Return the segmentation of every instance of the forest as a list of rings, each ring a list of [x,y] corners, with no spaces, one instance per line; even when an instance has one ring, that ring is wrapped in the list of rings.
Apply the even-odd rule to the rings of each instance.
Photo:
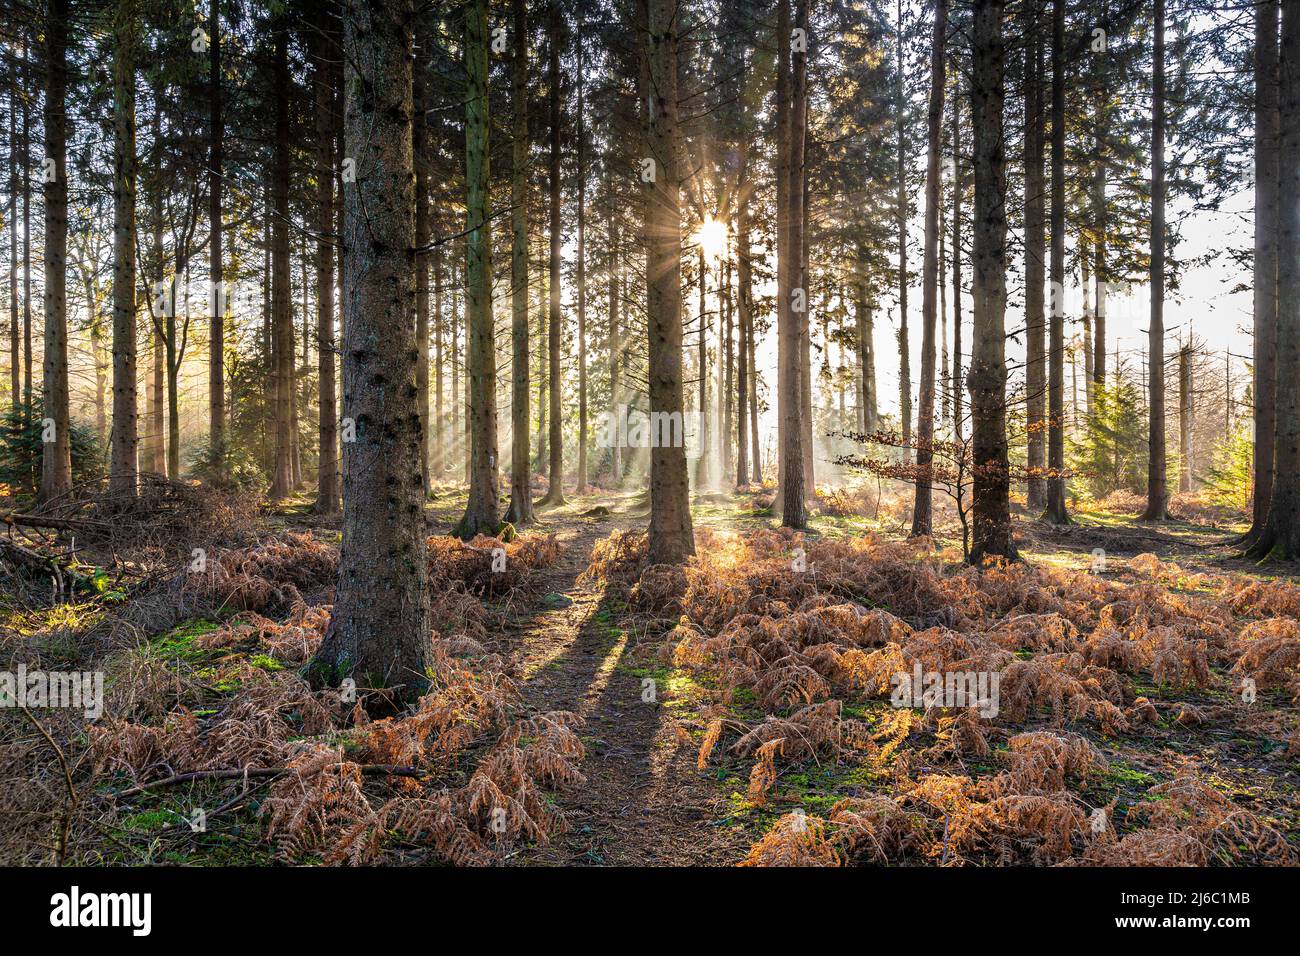
[[[0,0],[0,452],[0,866],[11,867],[1252,867],[1300,865],[1300,0]]]

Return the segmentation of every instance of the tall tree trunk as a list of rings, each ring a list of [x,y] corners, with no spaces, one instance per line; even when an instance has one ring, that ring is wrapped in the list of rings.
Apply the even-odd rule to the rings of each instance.
[[[272,499],[286,497],[293,488],[292,448],[294,393],[294,360],[288,235],[290,159],[288,98],[289,84],[287,19],[282,14],[274,29],[274,135],[271,177],[272,200],[271,249],[271,314],[272,332],[271,357],[274,386],[274,459],[270,495]]]
[[[1149,430],[1148,501],[1142,520],[1163,520],[1168,517],[1165,438],[1164,373],[1165,201],[1165,0],[1155,0],[1155,33],[1153,55],[1152,145],[1151,152],[1150,282],[1149,363]]]
[[[547,365],[550,357],[543,350],[538,357],[538,410],[536,439],[537,443],[537,466],[541,475],[549,477],[549,468],[547,450],[547,412],[548,382]],[[538,306],[538,340],[548,339],[547,321],[548,302],[549,268],[539,270],[540,276]]]
[[[356,422],[356,440],[344,443],[344,511],[337,591],[329,629],[311,665],[312,676],[317,684],[335,684],[351,676],[359,686],[391,688],[398,699],[411,699],[428,689],[431,647],[420,459],[421,436],[416,406],[413,312],[413,208],[411,0],[372,5],[353,0],[345,11],[346,142],[367,144],[357,155],[356,181],[345,186],[343,403],[345,416]],[[487,41],[482,5],[475,20]]]
[[[165,354],[167,421],[167,475],[174,480],[179,478],[180,470],[179,381],[179,373],[182,356],[178,335],[176,309],[178,298],[178,287],[188,288],[187,265],[178,268],[172,283],[169,307],[166,317],[164,338]],[[188,313],[183,319],[188,326]]]
[[[696,468],[696,492],[703,492],[710,485],[709,464],[709,448],[708,407],[707,332],[706,292],[707,270],[702,244],[697,252],[698,276],[698,307],[699,327],[697,347],[699,435],[701,453]]]
[[[1081,263],[1081,285],[1083,292],[1082,315],[1082,333],[1077,347],[1083,352],[1085,375],[1084,383],[1085,389],[1085,414],[1090,415],[1093,407],[1094,366],[1093,351],[1093,320],[1090,296],[1092,287],[1091,276],[1092,259],[1089,255],[1089,244],[1083,240],[1079,240],[1079,255]]]
[[[815,496],[812,380],[810,318],[811,299],[808,237],[810,216],[808,172],[806,165],[807,104],[806,83],[806,55],[801,54],[795,58],[795,116],[799,117],[794,160],[801,172],[797,184],[792,184],[792,195],[796,188],[801,212],[795,224],[797,232],[795,247],[800,251],[795,265],[798,270],[797,287],[804,290],[804,309],[799,315],[799,331],[801,458],[803,466],[805,498]],[[806,11],[803,20],[806,32]]]
[[[443,303],[443,257],[441,244],[433,248],[432,261],[434,288],[434,402],[435,440],[432,471],[441,481],[447,470],[447,424],[444,400],[444,371],[445,333]]]
[[[113,414],[109,487],[115,494],[135,496],[138,474],[137,448],[138,444],[136,344],[136,178],[135,61],[139,44],[139,26],[135,0],[123,0],[115,7],[113,24],[114,44],[113,74],[114,88],[114,224],[113,277]]]
[[[417,403],[421,435],[421,469],[423,494],[427,497],[430,490],[429,443],[429,400],[430,396],[429,337],[429,259],[427,251],[418,251],[415,257],[415,276],[416,346],[418,354],[416,370]],[[427,102],[424,68],[422,64],[414,70],[413,87],[414,92],[413,139],[415,170],[415,244],[417,250],[427,250],[431,240],[430,193],[431,165],[428,153]]]
[[[724,315],[722,340],[723,362],[723,379],[719,394],[719,398],[722,409],[722,422],[719,435],[721,454],[720,470],[724,481],[732,472],[733,463],[732,452],[734,366],[733,313],[731,289],[731,262],[728,243],[728,254],[724,257],[719,295]]]
[[[1274,473],[1278,368],[1279,186],[1279,160],[1278,11],[1278,0],[1264,0],[1256,8],[1254,66],[1255,96],[1255,125],[1254,138],[1255,198],[1253,302],[1254,342],[1254,483],[1251,528],[1246,541],[1254,541],[1268,518]]]
[[[44,125],[47,174],[45,178],[44,304],[45,308],[42,472],[38,499],[45,502],[69,490],[72,478],[69,394],[66,282],[67,209],[68,199],[66,154],[67,132],[66,93],[68,77],[67,62],[68,0],[48,0],[45,28],[46,43]]]
[[[578,70],[577,75],[577,119],[578,125],[576,150],[577,200],[577,238],[575,276],[577,285],[579,394],[578,459],[576,490],[580,495],[588,491],[588,423],[586,333],[586,257],[585,234],[585,158],[586,136],[583,81],[583,42],[580,29],[577,45]]]
[[[939,321],[938,345],[940,352],[940,367],[938,375],[938,387],[941,404],[937,419],[941,425],[950,421],[952,412],[951,401],[952,397],[949,385],[951,378],[950,359],[948,343],[947,280],[946,223],[943,204],[945,200],[943,183],[941,178],[939,194],[940,201],[937,280],[939,293],[938,309]]]
[[[610,396],[609,413],[615,422],[621,418],[622,412],[621,372],[623,344],[623,333],[620,326],[620,308],[622,268],[620,241],[619,217],[616,209],[611,208],[609,227],[608,266],[608,360],[610,384]],[[623,471],[622,442],[616,439],[610,441],[612,486],[621,487]]]
[[[945,45],[947,25],[947,0],[935,0],[931,56],[931,84],[927,120],[927,140],[928,144],[923,272],[923,333],[917,433],[917,462],[918,470],[911,536],[929,536],[932,532],[932,485],[930,471],[932,467],[935,411],[936,318],[939,280],[938,256],[941,199],[940,182],[943,106],[945,78]]]
[[[1279,101],[1278,286],[1277,359],[1274,477],[1267,518],[1249,551],[1256,558],[1270,557],[1293,560],[1300,558],[1300,392],[1294,370],[1300,367],[1300,239],[1300,0],[1282,0]]]
[[[336,211],[334,201],[338,101],[333,84],[339,52],[335,22],[331,19],[328,25],[314,42],[316,57],[313,79],[315,96],[317,131],[317,188],[318,236],[316,250],[317,289],[316,324],[319,394],[317,484],[316,511],[324,515],[334,515],[340,508],[337,391],[335,373],[334,245]]]
[[[461,417],[464,410],[464,395],[460,385],[461,358],[459,341],[462,312],[461,283],[459,282],[456,262],[463,258],[463,254],[459,250],[453,255],[450,270],[451,287],[451,327],[450,331],[451,373],[449,437],[450,456],[449,471],[456,466],[458,453],[462,440]]]
[[[521,526],[535,521],[531,493],[531,473],[529,453],[530,402],[529,349],[529,238],[527,213],[529,146],[527,109],[528,83],[528,32],[526,0],[511,0],[514,40],[512,67],[512,167],[511,181],[512,377],[511,424],[511,499],[505,520]]]
[[[1048,458],[1047,503],[1043,518],[1051,524],[1064,524],[1070,521],[1066,512],[1064,466],[1064,370],[1065,348],[1064,340],[1065,226],[1065,28],[1065,0],[1053,0],[1052,82],[1051,197],[1051,287],[1049,330],[1048,411]]]
[[[271,293],[271,217],[269,213],[271,192],[270,185],[266,182],[263,192],[261,242],[262,256],[261,284],[262,300],[262,325],[259,343],[262,358],[266,371],[263,377],[263,398],[264,414],[260,424],[263,457],[273,465],[274,459],[271,444],[274,438],[274,426],[276,377],[272,351],[273,347]],[[161,230],[160,219],[155,213],[155,231]]]
[[[111,363],[111,358],[105,346],[104,324],[94,278],[88,273],[85,277],[85,288],[90,316],[89,330],[95,378],[95,404],[96,434],[101,452],[101,464],[110,447],[110,441],[106,400],[108,388],[108,369]],[[98,263],[93,263],[94,273],[98,273]]]
[[[23,381],[24,415],[25,424],[29,424],[34,410],[35,397],[33,391],[33,361],[31,297],[31,195],[30,154],[30,108],[31,90],[28,45],[24,39],[22,58],[22,129],[20,153],[21,160],[23,211]]]
[[[1106,57],[1093,55],[1091,62],[1097,76],[1094,147],[1093,194],[1094,239],[1093,250],[1093,277],[1095,284],[1094,305],[1093,378],[1094,385],[1104,385],[1106,376],[1106,307],[1108,290],[1107,253],[1106,167],[1109,109],[1108,61]],[[1110,36],[1109,0],[1103,6],[1102,28],[1106,36]]]
[[[977,565],[989,557],[1016,558],[1009,511],[1009,476],[1006,425],[1006,383],[1005,340],[1006,266],[1005,169],[1003,129],[1005,50],[1002,28],[1005,0],[975,0],[973,18],[971,91],[975,195],[973,235],[974,285],[974,326],[971,364],[967,379],[972,407],[973,522],[970,561]]]
[[[155,316],[153,324],[153,341],[151,357],[151,389],[148,396],[151,440],[150,470],[154,473],[163,476],[167,475],[165,402],[165,358],[166,350],[165,337],[161,323],[162,316]]]
[[[1192,488],[1193,450],[1192,347],[1190,343],[1182,346],[1178,352],[1179,368],[1179,492],[1190,492]]]
[[[18,408],[23,399],[21,381],[22,367],[17,283],[18,267],[18,204],[19,183],[26,180],[26,156],[20,164],[18,150],[17,116],[24,79],[15,66],[9,98],[9,145],[10,149],[9,204],[10,255],[9,260],[10,348],[10,371],[11,407]]]
[[[861,409],[862,428],[866,434],[873,434],[878,428],[878,415],[875,385],[874,336],[874,321],[871,306],[867,272],[867,250],[865,242],[858,241],[855,271],[855,289],[854,304],[860,369],[859,384],[859,402]]]
[[[465,65],[469,83],[466,102],[466,270],[468,303],[467,320],[467,370],[471,424],[470,443],[470,491],[465,514],[455,532],[467,540],[480,533],[495,534],[499,519],[497,452],[496,373],[492,299],[489,138],[490,123],[488,85],[489,63],[488,0],[475,0],[467,11],[465,34]]]
[[[473,346],[471,342],[471,331],[470,320],[473,303],[469,285],[470,275],[467,260],[462,269],[462,284],[465,302],[465,364],[464,387],[462,398],[464,413],[462,440],[464,451],[463,467],[465,484],[469,486],[473,481],[474,460],[473,455],[473,433],[475,425],[473,414],[474,403],[473,392],[474,384],[471,366],[473,359]],[[463,247],[466,260],[469,253],[468,241]]]
[[[1027,507],[1031,514],[1041,514],[1047,505],[1046,484],[1043,474],[1046,468],[1046,405],[1044,284],[1045,280],[1045,205],[1042,74],[1042,47],[1038,0],[1030,0],[1027,10],[1027,45],[1024,77],[1025,89],[1024,172],[1025,276],[1027,451]]]
[[[963,373],[962,350],[962,263],[961,222],[964,185],[961,163],[960,115],[961,111],[960,78],[959,72],[954,78],[954,89],[952,119],[952,143],[954,176],[952,234],[953,350],[952,356],[951,385],[953,396],[953,435],[960,441],[963,435],[965,377]]]
[[[209,203],[210,248],[208,304],[210,309],[209,360],[209,451],[217,479],[224,480],[226,464],[225,390],[224,383],[224,317],[222,191],[224,130],[222,110],[220,12],[220,0],[210,0],[209,31]]]
[[[899,268],[899,314],[898,343],[900,359],[899,372],[900,412],[903,440],[910,443],[912,432],[912,408],[909,334],[908,329],[908,314],[907,222],[909,213],[906,186],[906,138],[904,80],[904,32],[902,0],[897,0],[896,33],[896,63],[897,69],[895,102],[897,129],[896,209]]]
[[[780,420],[779,447],[782,525],[798,529],[806,526],[806,493],[804,479],[801,366],[801,314],[806,314],[807,290],[798,285],[802,270],[799,244],[802,221],[802,146],[802,131],[797,128],[802,117],[797,105],[794,60],[806,54],[795,51],[791,28],[790,0],[779,0],[777,37],[778,49],[777,104],[778,148],[778,367],[778,409]]]
[[[694,552],[684,437],[682,378],[681,250],[680,184],[682,175],[677,83],[680,18],[675,0],[639,0],[646,20],[647,60],[649,71],[647,148],[657,170],[653,182],[647,184],[647,277],[648,383],[651,428],[655,433],[650,452],[650,484],[649,561],[656,564],[681,564]]]
[[[149,472],[166,476],[165,408],[165,342],[164,323],[167,312],[173,307],[166,280],[166,256],[163,237],[163,200],[161,179],[156,167],[150,179],[151,261],[155,285],[149,300],[152,342],[150,377],[147,387],[147,408],[149,424],[145,449]],[[162,139],[161,110],[162,88],[154,86],[155,108],[151,117],[152,140],[156,150]]]
[[[562,110],[561,97],[560,50],[562,22],[559,0],[548,0],[550,6],[549,23],[548,95],[550,148],[549,165],[549,330],[548,350],[549,362],[549,488],[543,504],[553,506],[565,503],[563,487],[563,443],[562,380],[561,360],[563,321],[561,310],[562,233],[561,228],[561,124]]]
[[[738,204],[736,212],[737,286],[737,307],[738,341],[736,377],[737,435],[736,486],[745,488],[750,482],[750,447],[748,430],[749,384],[750,370],[748,358],[752,321],[750,313],[752,308],[751,273],[749,238],[748,187],[742,180],[738,187]]]

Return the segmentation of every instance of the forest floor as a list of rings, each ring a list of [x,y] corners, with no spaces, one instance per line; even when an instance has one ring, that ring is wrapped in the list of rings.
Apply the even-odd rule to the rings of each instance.
[[[1235,637],[1210,638],[1208,660],[1187,642],[1176,645],[1194,679],[1156,680],[1150,657],[1137,663],[1088,658],[1089,677],[1069,691],[1099,709],[1104,695],[1124,707],[1097,721],[1034,708],[999,727],[956,743],[962,727],[899,721],[887,701],[840,686],[775,699],[762,673],[747,682],[681,651],[709,632],[710,601],[725,602],[739,575],[752,606],[765,587],[786,588],[771,562],[774,522],[763,493],[699,495],[692,510],[702,553],[694,596],[647,613],[633,589],[598,571],[600,548],[647,525],[646,494],[601,489],[542,511],[521,540],[554,539],[559,553],[526,569],[521,586],[481,595],[487,622],[479,652],[507,659],[519,701],[516,719],[546,721],[557,711],[577,714],[582,755],[564,750],[583,780],[550,788],[533,815],[562,814],[547,839],[512,838],[495,846],[491,861],[512,866],[733,865],[764,846],[769,862],[803,862],[860,858],[853,834],[869,833],[877,862],[1120,862],[1089,843],[1084,822],[1096,807],[1108,808],[1114,840],[1137,836],[1128,856],[1160,862],[1294,862],[1300,855],[1300,711],[1288,683],[1299,658],[1295,567],[1255,566],[1236,557],[1231,540],[1243,527],[1202,519],[1143,524],[1126,515],[1091,510],[1060,529],[1018,516],[1015,532],[1022,555],[1066,601],[1080,581],[1096,582],[1088,616],[1135,589],[1131,639],[1161,648],[1187,622],[1204,630],[1237,618],[1213,608],[1255,582],[1269,588],[1280,611],[1248,613],[1291,621],[1281,638],[1283,680],[1260,681],[1260,710],[1236,701]],[[13,639],[32,662],[77,661],[69,643],[105,644],[106,620],[128,621],[137,646],[129,650],[132,692],[104,759],[76,723],[47,727],[68,753],[79,781],[73,837],[80,862],[269,863],[285,858],[284,837],[273,841],[264,811],[283,795],[282,780],[201,779],[114,801],[129,785],[158,780],[184,763],[169,750],[170,711],[198,719],[197,746],[217,736],[239,693],[296,660],[274,642],[287,633],[306,642],[320,621],[301,609],[327,603],[338,522],[317,518],[304,497],[261,512],[251,532],[263,544],[242,553],[273,586],[250,630],[228,594],[216,609],[103,608],[94,602],[35,611],[27,602],[0,601],[0,651]],[[30,777],[32,797],[6,809],[46,833],[45,847],[5,845],[32,834],[18,825],[0,827],[0,857],[37,863],[60,845],[48,826],[68,804],[55,759],[17,717],[0,724],[0,767]],[[881,541],[851,560],[899,576],[906,501],[866,514],[850,508],[815,511],[803,541],[812,556]],[[828,579],[798,593],[877,609],[909,632],[946,622],[988,652],[958,606],[936,608]],[[1056,768],[1061,781],[1007,792],[1018,747],[1038,752],[1058,745],[1084,748]],[[960,532],[948,513],[938,529],[936,557],[922,562],[950,584],[959,573]],[[426,508],[429,535],[444,535],[464,511],[464,490],[441,485]],[[270,764],[304,733],[296,697],[278,706],[287,723],[257,759]],[[309,863],[330,860],[323,834],[307,828],[288,848],[288,859]],[[981,633],[1021,618],[1069,620],[1021,597],[1017,606],[983,620]],[[382,862],[430,862],[455,855],[442,846],[432,857],[408,836],[383,851]],[[805,749],[757,747],[773,730],[810,736]],[[1040,800],[1049,822],[1024,823],[1016,800]],[[464,785],[470,771],[463,762],[439,778],[442,787]],[[799,705],[831,697],[835,710],[829,731],[814,707]],[[185,825],[195,805],[209,808],[205,831]],[[1171,799],[1178,820],[1141,817]],[[909,808],[905,826],[892,819],[881,798]],[[336,739],[351,754],[357,746],[335,714]],[[281,539],[291,547],[269,561],[265,543]],[[1033,661],[1046,645],[1015,651],[1015,660]],[[926,777],[964,791],[926,792]],[[368,776],[366,791],[402,792]],[[402,756],[353,760],[385,765],[409,762]],[[364,800],[358,813],[384,832]],[[164,676],[140,678],[142,660]],[[1152,554],[1159,556],[1153,570],[1133,558]],[[740,550],[741,568],[718,555]],[[279,601],[284,582],[298,602]],[[125,668],[109,660],[110,681]],[[804,839],[805,816],[816,839]]]
[[[621,626],[626,605],[598,584],[578,581],[591,559],[592,546],[614,531],[644,527],[646,496],[604,491],[570,498],[564,506],[540,511],[537,531],[556,534],[563,547],[562,558],[539,577],[538,595],[511,609],[506,642],[524,654],[523,698],[537,711],[572,710],[586,720],[585,785],[558,794],[558,804],[573,827],[544,846],[526,848],[508,858],[515,865],[726,865],[742,859],[776,816],[799,803],[798,794],[771,810],[759,810],[746,799],[743,767],[740,760],[704,773],[695,764],[701,726],[697,716],[708,695],[683,669],[649,665],[632,654],[640,636]],[[1190,571],[1212,569],[1259,573],[1254,563],[1236,557],[1230,541],[1245,525],[1223,527],[1176,519],[1150,526],[1122,515],[1095,512],[1075,516],[1070,526],[1056,528],[1032,521],[1019,521],[1017,538],[1025,559],[1036,564],[1079,570],[1095,566],[1097,548],[1118,559],[1154,552]],[[701,496],[692,510],[696,527],[744,534],[773,524],[754,494]],[[809,536],[839,536],[873,530],[903,536],[906,528],[862,516],[813,515]],[[447,531],[464,510],[464,495],[446,493],[430,506],[431,532]],[[836,789],[819,792],[815,784],[804,794],[810,813],[825,805]],[[643,700],[648,679],[655,682],[654,701]],[[1238,768],[1249,791],[1250,761]],[[944,531],[959,542],[959,527],[951,521]],[[1136,782],[1155,779],[1135,770]]]

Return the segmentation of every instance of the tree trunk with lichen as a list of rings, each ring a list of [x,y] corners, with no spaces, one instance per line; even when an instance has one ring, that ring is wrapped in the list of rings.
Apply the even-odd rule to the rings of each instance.
[[[683,421],[681,261],[682,238],[680,200],[682,156],[678,123],[677,78],[680,23],[673,0],[648,0],[643,9],[646,20],[647,56],[649,72],[647,155],[654,161],[656,174],[647,185],[647,270],[648,384],[652,431],[657,420],[682,423],[675,435],[670,431],[667,440],[652,441],[650,497],[649,559],[652,563],[682,564],[694,551]]]
[[[72,482],[67,324],[66,265],[68,206],[66,149],[67,137],[66,94],[68,71],[66,60],[68,25],[68,0],[49,0],[45,29],[46,41],[44,122],[46,163],[52,166],[44,184],[45,213],[44,272],[45,338],[42,439],[43,451],[39,500],[47,501],[69,490]]]
[[[1294,370],[1300,366],[1300,218],[1300,0],[1283,0],[1281,52],[1278,235],[1278,296],[1276,410],[1274,444],[1274,476],[1267,517],[1250,550],[1251,557],[1293,560],[1300,558],[1300,392]]]
[[[411,129],[412,101],[412,0],[373,6],[354,0],[345,13],[346,141],[356,145],[356,180],[344,188],[344,288],[343,415],[355,422],[355,440],[344,442],[344,513],[336,595],[330,626],[308,670],[315,684],[334,685],[349,677],[360,687],[387,688],[398,699],[410,700],[427,690],[431,651],[417,393],[413,298],[414,182]]]
[[[117,7],[114,18],[114,204],[113,319],[112,343],[113,363],[113,407],[109,485],[114,494],[135,495],[138,481],[137,439],[138,431],[136,346],[136,179],[135,56],[138,49],[139,33],[134,0],[124,0]]]
[[[1006,425],[1006,393],[1007,371],[1005,353],[1006,265],[1005,169],[1003,126],[1005,46],[1002,29],[1005,0],[976,0],[973,19],[971,100],[973,127],[974,184],[973,263],[974,322],[971,360],[967,378],[972,412],[973,524],[969,561],[977,565],[987,558],[1017,558],[1012,534],[1009,504],[1009,473]]]
[[[923,271],[923,329],[917,434],[917,476],[911,536],[929,536],[932,532],[932,484],[929,473],[933,463],[933,443],[935,422],[936,324],[938,303],[940,210],[941,205],[940,172],[941,135],[945,78],[944,56],[947,25],[947,0],[937,0],[934,15],[931,57],[931,87],[927,119],[928,146]]]
[[[490,183],[488,61],[490,40],[487,23],[487,0],[476,0],[467,10],[465,34],[465,63],[469,84],[466,101],[466,205],[467,361],[469,424],[469,497],[465,513],[456,529],[457,535],[468,540],[478,533],[495,534],[500,522],[497,460],[496,377],[491,262]]]
[[[505,520],[517,525],[527,525],[535,520],[532,500],[529,437],[530,388],[529,297],[529,241],[527,207],[527,181],[529,144],[527,110],[528,54],[527,0],[512,0],[513,35],[512,80],[511,264],[512,298],[511,340],[512,344],[511,458],[510,481],[512,494]]]
[[[1155,34],[1153,58],[1153,107],[1152,116],[1150,250],[1150,308],[1148,364],[1149,439],[1147,505],[1141,520],[1165,520],[1168,516],[1167,466],[1165,445],[1164,332],[1165,246],[1165,64],[1165,0],[1155,0]]]

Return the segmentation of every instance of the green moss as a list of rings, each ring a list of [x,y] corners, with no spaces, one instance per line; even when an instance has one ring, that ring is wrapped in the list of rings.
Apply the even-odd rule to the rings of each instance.
[[[184,822],[186,818],[176,811],[168,808],[157,808],[142,811],[123,818],[119,825],[121,829],[138,832],[148,832],[174,826]]]
[[[194,619],[178,626],[153,642],[152,647],[159,656],[169,660],[179,659],[189,661],[200,660],[210,655],[210,651],[196,646],[195,642],[198,637],[215,631],[220,627],[219,623],[204,619]]]

